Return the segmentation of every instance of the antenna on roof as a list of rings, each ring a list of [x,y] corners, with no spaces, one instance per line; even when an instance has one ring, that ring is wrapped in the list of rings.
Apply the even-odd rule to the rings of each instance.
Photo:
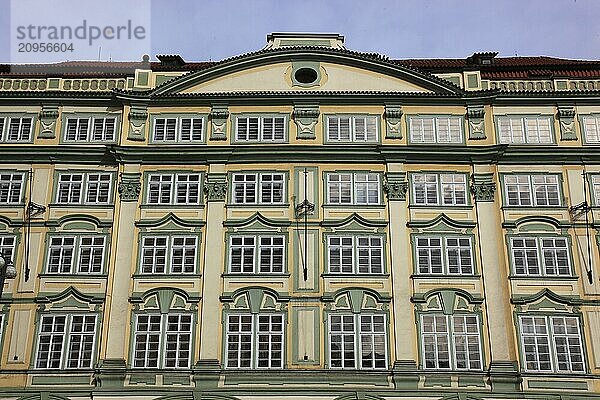
[[[99,46],[98,55],[98,61],[101,61],[101,50],[102,50],[101,46]]]

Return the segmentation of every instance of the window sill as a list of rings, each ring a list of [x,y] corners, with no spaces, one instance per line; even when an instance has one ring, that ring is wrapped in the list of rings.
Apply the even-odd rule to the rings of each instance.
[[[467,275],[460,275],[438,274],[427,274],[429,275],[421,274],[412,274],[410,277],[413,279],[450,279],[454,280],[463,279],[480,279],[481,275],[479,274]]]
[[[547,276],[543,275],[529,276],[514,275],[510,275],[509,278],[511,280],[540,280],[563,281],[575,281],[579,280],[579,276]]]
[[[83,208],[81,207],[98,208],[103,209],[114,208],[114,203],[103,204],[89,203],[50,203],[47,207],[54,208]]]
[[[381,209],[385,209],[386,205],[384,204],[324,204],[323,207],[324,209],[328,209],[328,208],[332,209],[349,208],[349,207],[356,208],[364,208]]]
[[[470,210],[474,209],[472,204],[460,205],[429,205],[413,204],[409,204],[409,209],[443,209],[464,210]]]
[[[148,203],[140,205],[140,209],[160,209],[164,208],[173,209],[184,209],[205,208],[204,203],[194,204],[146,204]]]
[[[43,273],[38,275],[41,278],[63,278],[67,279],[71,278],[94,279],[103,279],[108,277],[108,274],[93,274],[71,273]]]
[[[355,273],[357,274],[349,273],[350,274],[333,273],[325,273],[320,275],[322,276],[320,277],[327,278],[359,278],[363,279],[367,278],[376,279],[386,279],[390,277],[390,273],[376,274]]]
[[[504,205],[500,207],[502,208],[500,209],[505,210],[513,211],[517,210],[534,211],[534,210],[547,211],[551,210],[552,211],[567,211],[568,207],[563,205],[551,206],[528,206]]]
[[[228,208],[249,208],[254,207],[254,208],[258,207],[273,208],[290,208],[290,203],[275,204],[247,203],[249,204],[229,203],[225,205]]]
[[[290,277],[290,273],[284,272],[286,273],[225,273],[221,275],[224,278],[258,278],[262,279],[273,278],[286,278]]]
[[[5,204],[0,204],[0,208],[5,209],[15,208],[16,209],[24,209],[25,205],[24,203],[17,203],[9,204],[3,203]]]
[[[168,274],[143,274],[137,273],[132,275],[132,278],[137,279],[157,279],[155,278],[164,279],[177,279],[196,278],[200,278],[202,274],[190,273],[174,273],[176,272]]]

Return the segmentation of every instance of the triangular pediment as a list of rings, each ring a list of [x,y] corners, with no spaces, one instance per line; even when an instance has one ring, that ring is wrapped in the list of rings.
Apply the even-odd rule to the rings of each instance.
[[[459,94],[461,89],[448,82],[426,73],[397,64],[381,56],[337,49],[315,48],[289,48],[283,49],[265,50],[236,57],[219,62],[209,68],[187,74],[174,79],[156,88],[151,95],[156,96],[183,95],[198,95],[214,93],[291,92],[332,92],[336,93],[355,92],[426,94],[442,94],[446,95]]]

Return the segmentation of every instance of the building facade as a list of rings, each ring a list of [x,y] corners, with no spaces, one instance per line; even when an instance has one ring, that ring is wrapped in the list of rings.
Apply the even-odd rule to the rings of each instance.
[[[600,62],[537,57],[497,57],[497,53],[476,53],[466,59],[402,60],[347,50],[340,35],[270,34],[265,49],[217,62],[187,62],[179,56],[158,56],[158,62],[70,62],[48,65],[0,66],[0,250],[17,265],[17,278],[6,281],[0,302],[0,399],[322,399],[600,399]]]

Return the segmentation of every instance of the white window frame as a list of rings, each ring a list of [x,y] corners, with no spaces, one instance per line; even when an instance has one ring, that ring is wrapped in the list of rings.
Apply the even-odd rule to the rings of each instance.
[[[467,174],[463,173],[424,173],[415,173],[411,174],[412,198],[413,205],[434,206],[469,206],[468,181]],[[424,196],[422,201],[417,197],[418,190],[416,186],[423,185]],[[429,195],[432,190],[435,190],[436,197],[435,201],[430,201]],[[464,199],[464,203],[459,201],[460,198]],[[462,185],[465,190],[459,190]],[[449,194],[451,199],[447,201]],[[462,192],[462,196],[458,195]],[[418,180],[424,180],[421,182]]]
[[[286,200],[287,190],[287,181],[285,172],[251,172],[247,173],[233,173],[231,177],[231,204],[236,205],[284,205]],[[274,201],[276,192],[275,187],[277,184],[281,184],[281,201]],[[236,190],[238,186],[243,186],[243,194],[242,201],[237,201]],[[271,188],[268,191],[270,199],[264,196],[264,186]],[[254,201],[249,201],[248,196],[251,192],[251,187],[255,188],[253,189]],[[236,181],[237,177],[244,177],[244,181]],[[281,179],[275,180],[272,178],[276,176],[281,177]],[[270,176],[270,181],[265,180],[266,176]],[[248,177],[254,177],[254,180],[247,180]]]
[[[439,313],[424,313],[420,315],[420,333],[422,368],[428,370],[469,371],[481,371],[483,368],[483,358],[481,328],[479,315],[472,313],[459,313],[450,315],[446,315]],[[459,367],[457,339],[462,337],[466,341],[465,345],[466,349],[466,361],[469,366],[464,368]],[[469,350],[469,338],[476,338],[477,344],[477,350],[476,354],[472,354]],[[432,318],[434,331],[425,331],[425,318]],[[443,353],[448,353],[448,367],[440,366],[440,358]],[[476,327],[476,332],[468,332],[468,327],[467,318],[471,319],[475,318],[475,323],[470,325]],[[465,331],[461,332],[457,328],[456,319],[462,319],[465,324]],[[436,357],[433,360],[436,365],[428,366],[427,354],[432,354]],[[438,330],[438,320],[444,321],[445,331],[441,326]],[[478,363],[479,367],[471,368],[471,361]],[[433,349],[427,349],[427,345],[433,345]]]
[[[584,144],[596,145],[600,144],[600,115],[583,115],[581,121],[581,128],[583,132],[584,140]]]
[[[367,275],[379,275],[385,273],[385,261],[384,238],[378,235],[350,235],[342,234],[327,235],[327,270],[329,274],[350,275],[364,274]],[[332,253],[336,248],[343,249],[340,253],[340,267],[339,271],[332,271]],[[345,247],[351,249],[351,266],[350,270],[344,270],[344,265],[343,260],[345,257],[342,252]],[[361,271],[366,265],[361,265],[361,259],[364,259],[364,252],[361,256],[361,250],[366,251],[368,255],[368,263],[366,266],[368,271]],[[376,253],[378,249],[379,253],[379,261],[380,271],[373,271],[373,262],[377,257]],[[361,239],[370,242],[366,245],[360,245]],[[374,240],[379,240],[379,246],[370,244]],[[333,240],[338,240],[341,244],[332,244]],[[348,242],[349,239],[350,244],[344,244],[344,241]]]
[[[234,141],[240,143],[256,143],[260,142],[265,143],[283,143],[287,141],[288,127],[288,120],[287,116],[274,114],[275,115],[240,115],[235,117],[235,124]],[[257,132],[257,139],[250,138],[250,120],[256,120]],[[283,127],[282,138],[276,138],[277,128],[278,121],[282,121]],[[246,120],[246,132],[242,137],[240,130],[240,120]],[[268,124],[265,122],[268,120],[272,120],[272,124],[270,132],[267,131]]]
[[[16,244],[17,240],[15,235],[5,234],[0,234],[0,254],[7,256],[16,265],[15,255],[16,257]]]
[[[552,174],[509,174],[503,175],[504,197],[504,205],[511,207],[515,206],[522,207],[561,207],[563,203],[562,194],[562,182],[560,174],[550,173]],[[557,204],[550,204],[551,196],[548,195],[552,192],[548,190],[551,186],[556,188],[556,194]],[[510,204],[509,192],[517,195],[516,199],[517,203]],[[538,189],[544,189],[542,193],[544,193],[545,197],[538,197]],[[539,180],[540,178],[544,178],[544,182],[535,182],[535,180]],[[528,195],[529,204],[525,200]],[[552,178],[556,182],[549,182]],[[508,189],[512,186],[511,190]]]
[[[515,276],[536,277],[544,276],[557,277],[572,277],[571,252],[571,245],[567,236],[516,236],[510,237],[511,256],[513,272]],[[560,273],[560,269],[558,265],[558,258],[557,251],[561,250],[566,251],[566,259],[567,265],[561,267],[569,270],[565,273]],[[566,242],[564,247],[558,247],[555,245],[552,247],[545,247],[544,242],[552,240],[555,244],[558,240]],[[515,247],[515,241],[522,241],[525,246],[527,241],[535,241],[535,247],[527,246]],[[516,262],[517,258],[523,259],[523,263],[524,272],[518,272]],[[535,250],[535,265],[529,265],[531,258]],[[553,261],[551,264],[547,264],[546,251]],[[530,273],[529,270],[535,266],[537,269],[537,273]],[[556,272],[548,274],[548,270],[553,268]],[[522,254],[517,255],[518,251]]]
[[[23,200],[23,193],[25,186],[25,174],[21,172],[5,171],[0,171],[0,205],[13,205],[20,204]],[[15,201],[15,197],[19,198]]]
[[[113,173],[95,172],[59,172],[57,177],[56,196],[56,204],[75,205],[107,205],[112,203],[113,195]],[[82,180],[78,181],[80,186],[79,191],[79,195],[76,201],[71,201],[71,192],[73,189],[72,181],[61,181],[63,176],[80,176]],[[95,199],[99,199],[100,191],[97,187],[102,186],[102,192],[106,192],[106,201],[88,201],[90,196],[96,191]],[[68,187],[67,191],[69,194],[69,201],[61,201],[61,191],[64,183]],[[91,179],[95,177],[99,180]],[[98,182],[95,187],[94,189],[95,182]],[[106,183],[109,186],[106,188]]]
[[[327,320],[327,326],[328,334],[327,339],[328,363],[328,368],[334,370],[380,370],[387,369],[389,361],[388,350],[388,336],[387,315],[378,313],[361,313],[357,314],[341,313],[329,313]],[[340,360],[341,366],[334,365],[333,356],[333,341],[332,336],[341,336],[342,349],[339,352],[341,356]],[[376,342],[375,337],[376,335],[380,340],[383,336],[384,358],[384,365],[377,366],[377,360],[374,359]],[[382,322],[377,325],[382,325],[383,331],[369,331],[363,332],[362,317],[371,319],[371,328],[374,328],[374,318],[382,319]],[[351,351],[345,347],[347,343],[352,345],[353,356],[352,360],[354,366],[350,367],[345,365],[347,360],[344,356]],[[340,318],[342,330],[332,331],[333,317]],[[371,359],[364,357],[363,351],[365,347],[370,345]],[[352,319],[352,329],[345,329],[346,324],[345,319],[349,320]],[[368,367],[363,366],[363,361],[371,361],[372,365]]]
[[[375,172],[327,172],[326,175],[326,201],[326,205],[352,205],[356,206],[377,205],[381,205],[381,178],[379,173]],[[332,197],[333,185],[339,183],[340,186],[339,195],[336,202]],[[341,185],[348,182],[350,193],[349,201],[343,201],[343,191],[347,192],[348,188],[343,189]],[[368,197],[376,191],[377,195],[376,201],[373,201]],[[343,181],[333,181],[332,177],[344,178],[349,178]],[[359,201],[360,197],[367,201]]]
[[[229,237],[228,273],[233,274],[261,274],[278,275],[283,274],[287,271],[286,258],[286,238],[284,235],[262,234],[236,234]],[[234,270],[233,265],[234,254],[238,249],[242,251],[239,253],[240,261],[240,270]],[[251,269],[247,270],[247,266],[244,261],[247,255],[252,254],[252,262]],[[275,260],[281,256],[281,270],[274,270],[276,265]],[[263,270],[263,258],[268,257],[269,262],[267,266],[269,270]],[[281,240],[281,245],[273,244],[274,239]],[[271,244],[263,244],[263,239],[270,240]],[[280,256],[275,254],[274,250],[280,250]],[[233,242],[241,239],[241,244],[235,244]],[[248,243],[251,239],[252,244]],[[235,255],[236,259],[239,256]]]
[[[194,336],[194,327],[195,323],[193,314],[188,312],[170,312],[165,314],[157,313],[134,313],[133,340],[131,354],[131,367],[135,369],[145,368],[172,369],[186,369],[190,368],[193,350]],[[158,346],[154,351],[156,354],[156,366],[148,364],[150,358],[148,347],[149,342],[148,337],[158,335]],[[148,317],[148,326],[150,326],[152,318],[159,318],[159,330],[140,330],[140,317]],[[169,341],[167,340],[170,336],[174,339],[175,349],[169,348]],[[144,353],[143,365],[136,364],[140,359],[137,353]],[[182,344],[182,339],[188,336],[187,349],[185,347],[181,348]],[[189,324],[189,330],[181,329],[185,324]],[[175,365],[168,365],[171,359],[175,361]],[[174,357],[168,357],[168,353],[175,353]],[[180,355],[187,351],[187,358]],[[176,323],[169,320],[173,318],[177,318]],[[174,330],[170,330],[173,325],[178,327]],[[143,336],[147,339],[144,341],[140,340]],[[189,319],[189,322],[182,320],[182,318]],[[185,362],[180,366],[180,360]]]
[[[5,116],[0,116],[0,142],[5,143],[28,143],[32,141],[32,135],[36,120],[33,116],[9,116],[3,115]],[[10,138],[10,131],[11,127],[16,120],[18,120],[17,139]],[[24,125],[23,121],[26,119],[30,120],[28,132],[24,132]]]
[[[576,373],[583,374],[587,373],[584,346],[584,340],[580,323],[580,317],[571,315],[553,315],[521,314],[519,317],[519,331],[521,347],[522,367],[526,372],[559,373]],[[562,347],[557,343],[557,339],[567,340],[569,343],[566,347],[569,367],[566,369],[559,369],[558,347]],[[566,327],[567,321],[577,329],[577,333],[572,333],[556,332],[553,322],[562,320]],[[547,354],[550,367],[546,369],[540,368],[540,354]],[[579,348],[580,361],[572,361],[571,349]],[[524,321],[526,319],[533,320],[533,332],[529,328],[526,333]],[[545,341],[548,348],[548,353],[539,353],[539,346],[543,346]],[[581,368],[573,369],[574,363],[581,364]],[[530,362],[537,364],[537,368],[530,368]],[[542,332],[538,332],[538,328],[544,328]],[[529,339],[533,339],[533,344]]]
[[[409,116],[409,137],[411,143],[424,144],[464,144],[464,134],[463,117],[449,115],[447,116]],[[453,137],[452,126],[458,124],[458,137]],[[427,137],[426,126],[426,121],[428,127],[431,126],[432,130],[430,139]],[[417,129],[420,129],[421,133],[417,132]],[[442,131],[446,128],[446,132]]]
[[[115,116],[91,116],[81,117],[66,115],[64,121],[63,141],[66,143],[108,143],[115,142],[118,129],[118,118]],[[69,138],[69,128],[71,127],[70,123],[75,123],[75,138]],[[101,139],[96,138],[96,122],[100,122],[102,130],[101,130]],[[87,121],[87,127],[85,128],[85,132],[80,132],[80,126],[83,121]],[[112,133],[110,130],[109,121],[112,121]],[[81,139],[80,134],[86,135]]]
[[[52,314],[46,313],[40,315],[39,322],[34,368],[39,369],[51,370],[93,369],[96,359],[96,339],[98,327],[98,315],[91,313],[80,313]],[[77,361],[78,366],[69,366],[68,364],[71,359],[69,354],[76,337],[84,335],[92,337],[92,346],[89,350],[90,354],[89,365],[82,365],[82,351],[80,346]],[[73,319],[83,317],[83,321],[90,317],[93,317],[93,332],[87,331],[83,332],[74,331],[73,323]],[[50,343],[48,347],[50,354],[48,354],[48,361],[45,366],[40,366],[41,348],[46,343],[42,343],[42,337],[50,336]],[[59,366],[48,366],[52,358],[52,350],[57,344],[60,339],[60,351]],[[55,319],[65,317],[64,328],[62,331],[55,331]],[[52,318],[52,332],[47,331],[43,332],[45,328],[44,321],[48,318]]]
[[[326,116],[326,142],[338,143],[353,142],[358,142],[375,143],[379,141],[379,118],[375,115],[346,115],[341,114],[337,115],[330,115]],[[341,124],[342,120],[347,121],[348,133],[347,137],[342,137]],[[363,132],[358,131],[362,120]],[[369,127],[373,127],[375,131],[369,132]],[[334,132],[333,128],[337,129]]]
[[[591,192],[592,190],[591,197],[592,197],[594,202],[593,204],[596,206],[600,206],[600,175],[592,175],[591,178]]]
[[[166,116],[157,116],[153,118],[152,129],[152,136],[151,143],[163,144],[182,143],[203,143],[205,139],[205,118],[202,116]],[[163,137],[162,139],[157,138],[158,122],[164,122],[164,128],[162,133]],[[167,135],[168,125],[170,121],[174,121],[173,134],[173,138],[168,138]],[[189,119],[189,133],[184,132],[184,127]],[[183,135],[189,135],[189,138]],[[197,131],[199,128],[199,134]]]
[[[59,236],[55,235],[48,237],[47,259],[45,268],[46,274],[62,274],[85,275],[98,275],[103,273],[105,264],[108,240],[106,235],[90,234],[64,234]],[[60,260],[57,271],[50,271],[50,265],[56,250],[58,250],[58,256]],[[100,271],[93,271],[92,266],[96,264],[93,260],[97,260],[98,254],[98,249],[100,253]],[[70,262],[68,265],[68,270],[62,270],[64,257],[70,257]],[[71,246],[65,247],[64,240],[70,239],[74,242]],[[86,249],[90,249],[89,260],[86,264]],[[93,242],[90,245],[81,243],[89,239]],[[61,241],[60,245],[52,243],[59,240]],[[66,255],[65,252],[70,249],[69,255]],[[87,270],[81,268],[87,266]],[[101,245],[97,242],[101,240]]]
[[[264,313],[262,312],[257,314],[243,313],[231,313],[226,316],[225,347],[224,352],[224,367],[227,369],[284,369],[286,361],[286,349],[285,345],[286,323],[285,313]],[[250,339],[250,358],[247,365],[242,365],[242,352],[241,345],[243,341],[241,339],[242,335],[246,337],[244,343],[248,344],[248,339]],[[250,319],[250,332],[246,331],[232,330],[233,318],[238,318],[237,326],[243,325],[248,325],[248,322],[243,323],[242,318]],[[264,359],[260,359],[260,353],[266,352],[258,346],[261,341],[268,347],[268,358]],[[280,350],[273,350],[273,346],[275,346],[280,345]],[[278,325],[282,326],[280,330],[272,329]],[[273,321],[273,318],[280,318],[280,322]],[[277,353],[281,354],[278,358],[272,356]],[[266,365],[261,365],[261,361],[266,361]],[[239,340],[234,340],[234,337],[239,337]],[[263,320],[268,319],[268,324]]]
[[[420,234],[414,236],[415,272],[419,275],[436,275],[459,276],[471,276],[475,274],[475,261],[472,237],[467,235],[440,235]],[[431,262],[432,254],[431,250],[426,251],[428,262],[427,267],[428,271],[424,272],[421,268],[420,249],[439,249],[440,252],[441,272],[431,272],[433,267]],[[462,261],[462,251],[468,249],[470,262],[470,272],[462,272],[463,268]],[[451,258],[451,251],[458,249],[458,253],[455,257],[458,262],[458,272],[451,272],[451,268],[450,264]],[[425,239],[429,242],[426,246],[419,245],[419,241]],[[439,246],[431,245],[431,239],[439,240]],[[454,240],[458,241],[458,246],[451,245],[448,242]],[[464,240],[468,240],[468,245],[462,245],[460,242]]]
[[[499,116],[497,120],[499,142],[502,144],[555,144],[553,126],[554,116]],[[542,137],[541,132],[547,132]],[[540,125],[545,123],[547,126]]]
[[[196,273],[198,267],[199,247],[199,240],[198,236],[190,234],[155,234],[151,233],[140,236],[140,248],[139,273],[146,276],[172,274],[192,275]],[[186,261],[189,257],[185,250],[193,250],[194,254],[193,256],[194,260],[193,270],[189,271],[185,271]],[[174,265],[174,259],[181,258],[182,264]],[[156,240],[164,240],[165,244],[160,246],[156,244]],[[164,259],[164,265],[156,261],[159,257]],[[146,240],[155,240],[153,245],[146,244]],[[151,259],[151,264],[146,264],[145,258]],[[183,244],[176,244],[175,242],[183,239]],[[157,272],[160,266],[165,269],[161,272]],[[151,271],[145,271],[146,265],[150,267]],[[193,244],[188,243],[188,240],[193,240]],[[178,250],[184,250],[180,254]]]
[[[147,174],[146,195],[146,205],[198,205],[202,204],[202,182],[203,178],[201,173],[186,172],[178,173],[163,173],[155,172]],[[157,201],[152,201],[152,193],[154,185],[158,185],[158,194]],[[181,201],[179,188],[185,187],[185,200]],[[168,201],[164,201],[163,197],[166,185],[168,185]],[[192,190],[195,186],[195,196]],[[196,197],[196,201],[193,201],[193,197]],[[195,178],[191,182],[190,178]],[[158,181],[153,179],[158,178]]]

